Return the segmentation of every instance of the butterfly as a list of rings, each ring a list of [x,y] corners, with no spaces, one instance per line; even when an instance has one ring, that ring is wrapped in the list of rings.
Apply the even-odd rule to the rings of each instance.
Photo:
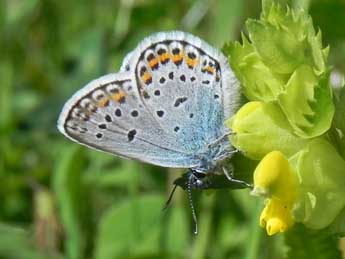
[[[174,183],[185,189],[205,189],[215,187],[209,179],[221,170],[231,182],[243,182],[233,179],[221,163],[235,152],[228,138],[231,133],[224,125],[224,121],[235,113],[239,105],[239,84],[228,64],[227,58],[219,51],[197,37],[181,31],[157,32],[146,38],[131,52],[126,56],[118,73],[109,74],[92,81],[73,95],[65,104],[59,117],[57,126],[60,132],[70,139],[88,147],[126,158],[134,159],[163,167],[180,168],[189,168],[188,172]]]

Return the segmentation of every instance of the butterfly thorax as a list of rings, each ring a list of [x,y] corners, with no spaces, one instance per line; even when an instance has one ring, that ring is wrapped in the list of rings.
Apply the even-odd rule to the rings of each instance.
[[[207,174],[208,173],[213,173],[217,169],[224,159],[228,158],[231,154],[233,149],[228,139],[226,134],[225,134],[220,137],[220,138],[213,142],[207,145],[207,146],[203,152],[198,155],[200,162],[199,166],[191,168],[192,171],[199,173]]]

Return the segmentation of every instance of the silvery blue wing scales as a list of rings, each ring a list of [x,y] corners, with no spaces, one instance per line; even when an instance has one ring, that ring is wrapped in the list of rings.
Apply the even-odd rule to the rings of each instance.
[[[228,140],[228,131],[223,124],[225,120],[234,114],[238,106],[239,92],[238,82],[229,66],[226,58],[217,50],[195,36],[179,31],[157,33],[144,39],[135,50],[127,55],[119,72],[103,76],[91,82],[72,96],[64,106],[58,121],[58,129],[66,136],[74,141],[92,148],[126,158],[130,158],[165,167],[182,168],[190,168],[189,172],[176,183],[185,189],[200,188],[208,188],[213,187],[207,176],[214,175],[223,160],[231,155],[234,151]],[[232,181],[236,181],[224,170],[225,175]]]

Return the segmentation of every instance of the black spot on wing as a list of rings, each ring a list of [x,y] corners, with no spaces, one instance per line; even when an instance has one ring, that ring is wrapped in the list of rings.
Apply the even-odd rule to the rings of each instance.
[[[127,135],[128,139],[128,141],[132,141],[134,138],[137,132],[134,128],[133,130],[130,130]]]
[[[178,107],[179,106],[186,101],[187,101],[188,98],[186,97],[179,97],[181,98],[177,98],[174,104],[174,107]]]

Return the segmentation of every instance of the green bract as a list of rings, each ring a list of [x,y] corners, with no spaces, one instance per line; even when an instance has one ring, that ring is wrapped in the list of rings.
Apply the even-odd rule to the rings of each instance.
[[[276,100],[277,96],[283,91],[284,81],[279,75],[270,70],[263,62],[251,43],[247,40],[246,36],[242,34],[243,46],[238,42],[234,42],[229,44],[224,47],[224,51],[230,54],[230,64],[241,83],[243,92],[249,100],[266,102]]]
[[[329,225],[338,215],[345,206],[345,162],[330,143],[323,139],[315,139],[305,148],[289,159],[290,163],[297,173],[299,180],[299,196],[293,213],[296,221],[304,223],[307,227],[315,229],[320,229]]]
[[[269,0],[263,0],[263,11],[259,20],[248,20],[246,24],[248,32],[248,37],[242,34],[242,44],[236,42],[227,44],[224,48],[224,52],[229,55],[229,61],[241,84],[243,92],[249,101],[225,124],[234,132],[230,137],[231,143],[247,157],[260,161],[254,173],[254,194],[263,195],[268,201],[261,215],[260,225],[265,227],[269,235],[285,231],[297,222],[302,223],[308,228],[321,230],[326,227],[330,233],[345,233],[344,223],[345,207],[345,122],[345,88],[340,89],[339,94],[335,94],[336,112],[333,102],[333,93],[329,83],[330,70],[327,66],[328,48],[322,48],[321,32],[316,33],[309,15],[302,10],[294,10],[283,7]],[[287,182],[287,176],[298,180],[292,185]],[[284,200],[283,196],[289,198]]]
[[[281,94],[278,98],[279,104],[287,117],[296,134],[302,137],[313,137],[322,134],[330,128],[334,112],[334,106],[333,106],[331,90],[328,84],[328,75],[323,75],[318,78],[314,73],[310,66],[304,65],[300,65],[292,75],[286,85],[286,91]]]
[[[302,10],[292,10],[281,6],[270,1],[263,1],[264,8],[260,20],[249,19],[246,24],[249,36],[249,40],[242,34],[242,44],[236,42],[227,44],[223,50],[229,57],[230,63],[242,85],[243,92],[250,101],[274,102],[281,108],[296,135],[305,138],[320,136],[330,128],[334,110],[331,91],[329,84],[329,73],[326,66],[328,53],[328,48],[322,48],[321,32],[315,33],[310,16]]]
[[[282,111],[278,105],[272,103],[254,102],[249,102],[242,107],[232,119],[227,121],[226,125],[233,130],[234,133],[231,137],[231,142],[236,148],[245,152],[245,155],[253,159],[261,159],[268,153],[275,150],[280,150],[285,156],[289,157],[293,155],[305,146],[308,142],[308,140],[300,138],[293,134],[293,130],[287,121]]]

